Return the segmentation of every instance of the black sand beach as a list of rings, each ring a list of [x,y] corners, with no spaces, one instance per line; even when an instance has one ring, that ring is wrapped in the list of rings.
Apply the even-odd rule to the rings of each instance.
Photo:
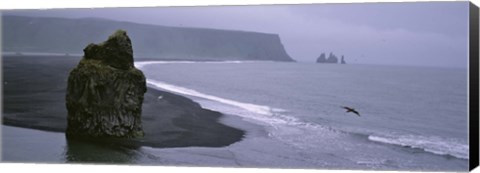
[[[65,93],[68,75],[71,69],[75,67],[81,57],[63,56],[3,56],[3,114],[2,119],[4,125],[59,132],[65,132],[67,112],[65,105]],[[145,137],[139,139],[115,141],[115,144],[136,145],[161,148],[170,147],[185,147],[192,146],[215,147],[227,146],[241,140],[246,132],[220,123],[219,119],[223,117],[221,113],[201,108],[199,104],[185,97],[162,91],[149,88],[144,97],[142,120]]]

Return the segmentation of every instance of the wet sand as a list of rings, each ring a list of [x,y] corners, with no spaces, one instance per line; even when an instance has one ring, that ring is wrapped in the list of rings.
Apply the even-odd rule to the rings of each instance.
[[[65,105],[65,96],[68,74],[78,63],[81,57],[65,56],[13,56],[2,56],[3,74],[3,114],[2,119],[4,125],[58,132],[65,132],[67,112]],[[239,141],[244,137],[245,131],[222,124],[218,121],[223,115],[218,112],[204,109],[197,103],[188,98],[163,91],[154,89],[149,87],[144,97],[142,120],[145,137],[133,140],[108,141],[117,144],[148,146],[158,148],[199,146],[206,147],[224,147]]]

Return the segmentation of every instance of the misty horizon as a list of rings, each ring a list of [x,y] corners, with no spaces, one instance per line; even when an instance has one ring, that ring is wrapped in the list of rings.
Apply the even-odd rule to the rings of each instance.
[[[236,6],[177,7],[77,9],[21,10],[11,10],[1,11],[5,15],[27,16],[34,17],[81,18],[92,18],[128,22],[141,24],[177,27],[200,28],[278,34],[284,47],[289,55],[298,62],[314,62],[321,53],[333,53],[338,56],[344,55],[348,64],[382,64],[420,66],[467,67],[468,33],[468,3],[462,2],[429,2],[427,3],[383,3],[341,4],[319,4]]]

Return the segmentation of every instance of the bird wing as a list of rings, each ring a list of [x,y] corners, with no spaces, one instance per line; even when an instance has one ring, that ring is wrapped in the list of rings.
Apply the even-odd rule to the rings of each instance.
[[[358,112],[354,110],[352,111],[350,112],[352,112],[359,116],[360,116],[359,112]]]
[[[345,109],[347,113],[352,111],[351,110],[349,107],[347,107],[343,106],[341,107]]]
[[[349,112],[355,113],[357,116],[360,116],[359,112],[358,112],[354,109],[346,106],[342,106],[340,107],[346,109],[347,114]]]

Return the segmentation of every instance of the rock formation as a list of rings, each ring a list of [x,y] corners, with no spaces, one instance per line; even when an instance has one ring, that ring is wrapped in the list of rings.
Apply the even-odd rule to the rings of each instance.
[[[328,57],[326,62],[329,63],[338,63],[338,58],[332,53],[330,53],[329,56],[330,57]]]
[[[345,62],[344,57],[342,54],[341,61],[340,63],[342,64],[346,64],[346,60]]]
[[[147,89],[145,75],[133,66],[133,53],[131,41],[124,30],[118,30],[104,42],[100,44],[90,44],[84,50],[84,56],[77,66],[69,73],[66,97],[66,105],[68,112],[66,133],[67,137],[84,137],[88,138],[95,137],[104,137],[127,138],[140,137],[144,135],[142,128],[141,117],[143,97]]]
[[[327,60],[325,54],[326,53],[323,53],[318,57],[316,62],[319,63],[325,63]]]
[[[326,58],[325,53],[323,53],[317,58],[316,62],[319,63],[331,63],[335,64],[339,63],[342,64],[346,64],[346,62],[343,55],[341,57],[340,63],[337,57],[331,52],[328,57],[329,58]]]

